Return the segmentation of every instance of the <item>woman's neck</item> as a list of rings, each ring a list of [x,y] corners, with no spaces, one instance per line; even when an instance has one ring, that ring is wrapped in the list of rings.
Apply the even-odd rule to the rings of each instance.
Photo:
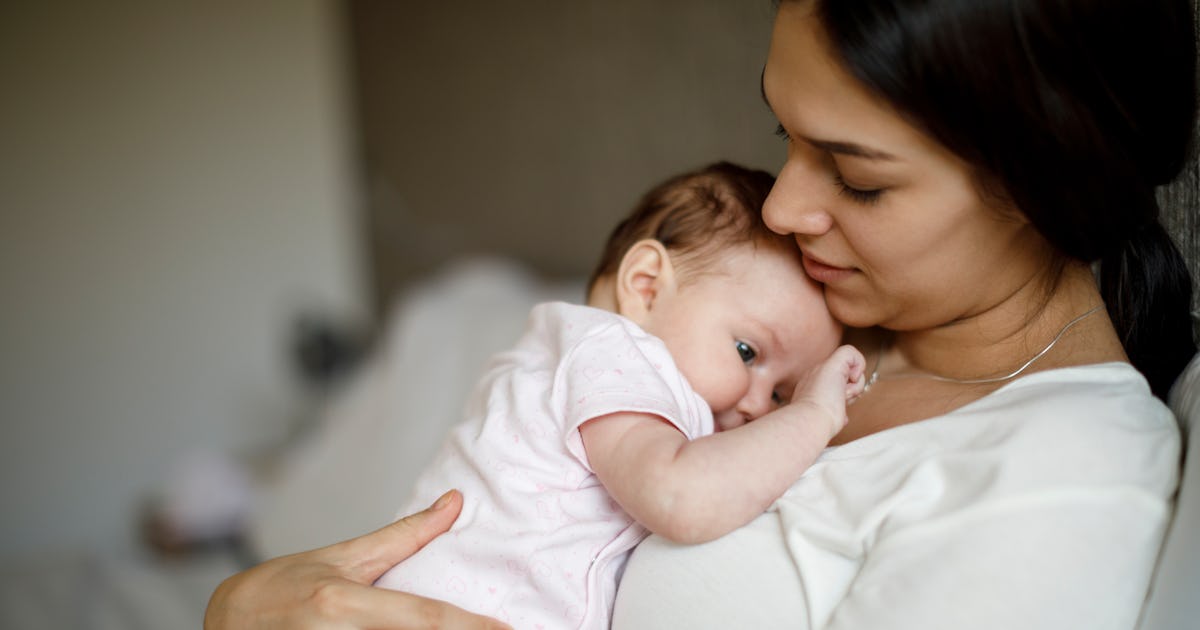
[[[899,332],[851,340],[867,353],[868,373],[877,372],[877,381],[848,411],[850,423],[830,444],[840,444],[887,429],[945,414],[983,397],[1019,377],[1049,369],[1127,359],[1115,331],[1103,307],[1080,320],[1072,322],[1102,303],[1089,267],[1080,263],[1068,265],[1049,293],[1034,286],[1015,293],[1003,303],[969,317],[928,330]],[[964,383],[959,381],[988,379],[988,383]],[[1021,369],[1035,355],[1037,359]]]
[[[1002,377],[1019,369],[1063,334],[1052,348],[1021,372],[1026,373],[1057,367],[1094,362],[1094,353],[1085,351],[1078,343],[1068,343],[1084,337],[1100,342],[1112,328],[1102,307],[1083,320],[1072,323],[1077,318],[1103,304],[1090,268],[1082,263],[1068,263],[1053,286],[1048,287],[1043,283],[1030,283],[999,303],[967,317],[928,330],[896,332],[891,341],[893,370],[937,375],[947,379],[972,380]],[[1123,359],[1124,355],[1113,332],[1102,346],[1110,359]]]

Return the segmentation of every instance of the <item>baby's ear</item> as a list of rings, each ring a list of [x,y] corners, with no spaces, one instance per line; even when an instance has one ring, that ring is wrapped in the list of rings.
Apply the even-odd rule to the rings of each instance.
[[[673,290],[675,281],[673,266],[668,252],[661,242],[653,239],[646,239],[636,243],[626,252],[618,269],[616,279],[617,312],[641,325],[653,307],[656,299],[665,291]]]

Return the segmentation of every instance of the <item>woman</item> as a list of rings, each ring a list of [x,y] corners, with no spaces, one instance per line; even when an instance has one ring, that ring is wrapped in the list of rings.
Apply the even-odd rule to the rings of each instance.
[[[772,510],[741,530],[707,545],[679,548],[652,537],[635,552],[622,581],[613,627],[1032,628],[1130,628],[1136,621],[1169,514],[1180,446],[1172,418],[1159,401],[1194,350],[1188,311],[1192,281],[1159,222],[1152,189],[1174,177],[1186,158],[1195,101],[1195,43],[1187,0],[1119,2],[792,0],[779,7],[762,88],[787,143],[788,158],[763,213],[773,230],[794,234],[811,277],[823,283],[833,313],[852,326],[878,329],[853,340],[869,353],[872,387],[850,410],[850,423],[821,460]],[[225,582],[210,601],[207,627],[439,627],[488,627],[491,622],[435,602],[365,587],[378,574],[451,524],[462,499],[452,492],[440,506],[358,540],[265,563]]]

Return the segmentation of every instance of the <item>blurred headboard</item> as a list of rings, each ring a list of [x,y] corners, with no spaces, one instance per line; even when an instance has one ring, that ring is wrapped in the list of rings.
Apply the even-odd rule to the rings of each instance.
[[[1162,220],[1167,229],[1175,238],[1188,264],[1193,280],[1193,316],[1197,336],[1200,337],[1200,321],[1196,320],[1195,314],[1200,310],[1200,281],[1200,160],[1200,125],[1193,133],[1193,157],[1180,176],[1170,185],[1159,190],[1159,201],[1163,211]],[[1193,0],[1193,15],[1200,14],[1200,0]],[[1200,41],[1200,18],[1195,23],[1197,37]]]
[[[1200,310],[1200,239],[1200,177],[1200,165],[1195,156],[1182,173],[1171,185],[1161,188],[1158,195],[1162,210],[1162,219],[1167,229],[1175,238],[1188,264],[1193,280],[1193,314]],[[1197,130],[1194,142],[1200,149],[1200,130]],[[1200,337],[1200,320],[1196,320],[1197,336]]]

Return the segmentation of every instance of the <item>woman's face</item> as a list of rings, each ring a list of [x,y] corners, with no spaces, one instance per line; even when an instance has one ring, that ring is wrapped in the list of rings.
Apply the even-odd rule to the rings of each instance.
[[[784,2],[778,12],[763,78],[763,94],[778,120],[787,145],[787,160],[762,211],[766,223],[777,232],[794,234],[810,276],[825,285],[826,300],[835,316],[853,326],[881,325],[898,330],[920,330],[967,318],[990,309],[1040,277],[1047,259],[1048,245],[1021,214],[993,196],[982,193],[967,164],[903,119],[897,112],[848,74],[831,54],[821,26],[808,2]]]

